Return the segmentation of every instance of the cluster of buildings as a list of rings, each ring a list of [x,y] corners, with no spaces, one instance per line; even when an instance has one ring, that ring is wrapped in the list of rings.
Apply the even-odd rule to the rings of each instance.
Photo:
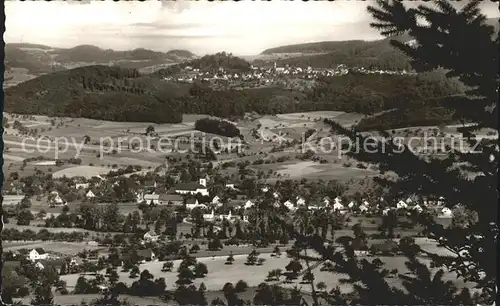
[[[259,67],[251,66],[251,71],[245,72],[230,72],[223,68],[212,71],[202,71],[189,66],[184,68],[182,72],[164,79],[170,81],[191,83],[195,81],[203,81],[208,83],[257,81],[265,83],[268,83],[280,78],[286,77],[290,77],[307,80],[313,80],[320,77],[331,76],[346,75],[351,71],[359,73],[375,74],[405,75],[410,73],[406,71],[373,70],[365,69],[364,67],[358,68],[349,68],[345,65],[341,64],[334,68],[315,68],[309,67],[305,68],[288,65],[279,68],[275,61],[273,67],[267,67],[263,66]]]

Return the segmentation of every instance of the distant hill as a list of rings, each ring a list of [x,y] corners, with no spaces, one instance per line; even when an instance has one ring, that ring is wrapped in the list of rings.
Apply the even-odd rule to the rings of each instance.
[[[189,51],[185,50],[171,50],[165,53],[168,55],[171,55],[186,58],[194,58],[196,55]]]
[[[6,112],[11,112],[25,114],[36,114],[52,116],[82,117],[86,118],[119,121],[144,122],[181,122],[182,114],[175,99],[188,93],[189,87],[171,83],[141,75],[134,69],[127,69],[97,65],[77,68],[45,75],[6,89],[4,106]]]
[[[179,57],[185,57],[185,59],[190,59],[195,55],[190,52],[182,50],[177,50],[172,53],[163,53],[141,48],[128,51],[116,51],[109,49],[102,49],[96,46],[90,45],[82,45],[67,49],[59,49],[58,55],[55,58],[55,60],[63,63],[68,62],[85,62],[106,63],[112,61],[137,60],[155,60],[162,59],[169,61],[178,60]]]
[[[300,44],[289,45],[272,48],[264,50],[261,54],[286,53],[317,53],[332,52],[340,48],[351,48],[360,47],[366,44],[368,41],[358,40],[354,40],[350,41],[328,41]]]
[[[82,66],[99,64],[116,66],[124,68],[134,68],[139,69],[145,67],[150,67],[175,64],[187,60],[194,59],[196,56],[189,51],[183,50],[174,50],[167,52],[158,52],[142,48],[126,51],[117,51],[109,49],[102,49],[96,46],[90,45],[82,45],[67,49],[61,48],[55,48],[44,45],[24,43],[6,44],[6,51],[5,62],[7,70],[14,68],[22,68],[27,69],[30,74],[39,75]]]
[[[368,69],[377,68],[382,69],[397,70],[410,69],[410,61],[405,55],[391,46],[389,40],[366,41],[356,40],[351,41],[345,41],[333,42],[331,41],[296,45],[286,46],[269,49],[264,51],[263,54],[284,53],[302,53],[302,56],[295,56],[290,58],[280,59],[276,60],[278,66],[283,66],[287,64],[302,67],[310,66],[314,68],[333,68],[340,64],[344,64],[353,67],[364,67]],[[257,60],[254,64],[263,64],[266,62]]]
[[[279,66],[283,66],[287,64],[302,67],[310,66],[314,68],[332,68],[340,64],[344,64],[354,67],[364,67],[368,69],[408,70],[411,69],[410,62],[408,57],[391,46],[390,41],[395,40],[403,42],[408,42],[413,39],[407,34],[373,41],[351,40],[353,41],[330,41],[282,46],[265,50],[261,54],[265,55],[278,54],[295,54],[290,58],[275,60]],[[499,30],[498,19],[490,18],[485,23],[494,27],[497,34]],[[256,60],[254,64],[266,64],[270,61]]]

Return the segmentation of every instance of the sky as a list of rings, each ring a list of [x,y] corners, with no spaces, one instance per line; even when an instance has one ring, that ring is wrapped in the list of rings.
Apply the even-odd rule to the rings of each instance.
[[[239,55],[255,55],[266,49],[283,45],[322,41],[334,41],[359,39],[372,40],[382,38],[377,31],[369,27],[371,19],[365,7],[373,1],[337,1],[333,2],[319,1],[242,1],[238,2],[178,1],[99,1],[66,2],[58,1],[34,1],[24,2],[9,0],[5,2],[6,15],[4,40],[8,43],[37,43],[57,47],[68,48],[83,44],[91,44],[107,49],[124,50],[143,48],[159,51],[166,51],[174,49],[185,49],[200,55],[224,51]],[[499,17],[498,4],[490,1],[482,1],[483,12],[489,17]],[[416,2],[407,2],[412,6]]]

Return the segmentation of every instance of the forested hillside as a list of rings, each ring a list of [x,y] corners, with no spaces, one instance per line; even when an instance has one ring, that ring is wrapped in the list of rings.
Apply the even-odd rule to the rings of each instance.
[[[443,74],[435,72],[413,76],[405,75],[380,75],[350,74],[343,76],[337,76],[321,79],[308,97],[312,104],[313,110],[335,110],[367,114],[371,114],[385,110],[397,108],[403,108],[408,106],[421,105],[425,107],[425,101],[441,97],[463,93],[463,87],[459,82],[445,78]]]
[[[357,49],[343,49],[325,54],[309,55],[276,60],[278,66],[283,66],[288,65],[305,68],[309,66],[313,68],[334,68],[341,64],[354,68],[359,68],[363,67],[370,70],[384,70],[399,71],[411,69],[409,59],[398,50],[393,50],[383,45],[381,46],[373,46],[369,48]],[[263,61],[255,61],[255,65],[263,64]]]
[[[409,70],[410,66],[409,59],[403,54],[391,46],[389,40],[366,41],[354,40],[355,41],[323,42],[285,46],[266,50],[261,54],[284,53],[304,53],[300,56],[277,60],[278,66],[283,66],[287,64],[300,67],[305,67],[310,66],[314,68],[333,68],[340,64],[344,64],[350,67],[364,67],[368,69]],[[263,63],[261,61],[256,61],[255,64]]]
[[[438,106],[430,106],[422,107],[419,105],[414,106],[408,106],[392,110],[376,116],[361,119],[357,125],[357,129],[360,131],[381,130],[387,130],[407,127],[412,126],[424,126],[445,124],[449,124],[453,123],[453,113],[451,110]]]
[[[35,54],[19,49],[22,47],[26,47],[22,44],[7,44],[5,47],[5,58],[4,62],[7,70],[11,68],[23,68],[34,74],[38,74],[49,73],[57,71],[65,70],[64,66],[58,65],[53,65],[51,59],[49,55],[42,52],[38,52]],[[30,47],[41,49],[39,45],[33,45]]]
[[[182,117],[178,104],[174,98],[184,95],[189,91],[184,86],[165,82],[158,84],[158,80],[140,76],[137,70],[103,66],[88,66],[41,76],[5,90],[5,111],[26,114],[38,114],[52,116],[84,117],[88,118],[119,121],[170,122],[180,122]]]

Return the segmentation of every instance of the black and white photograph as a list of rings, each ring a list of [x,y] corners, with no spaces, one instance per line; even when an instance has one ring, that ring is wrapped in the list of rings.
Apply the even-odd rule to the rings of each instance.
[[[385,0],[353,1],[223,1],[184,0],[170,1],[23,1],[2,1],[3,32],[2,155],[0,226],[0,305],[101,306],[166,305],[230,306],[431,305],[494,305],[497,298],[498,170],[499,4],[491,1],[407,1]]]

